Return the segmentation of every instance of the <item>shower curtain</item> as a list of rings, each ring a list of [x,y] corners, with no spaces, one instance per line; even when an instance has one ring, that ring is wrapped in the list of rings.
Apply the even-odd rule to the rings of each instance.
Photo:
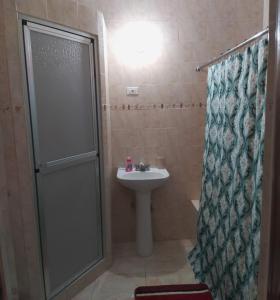
[[[198,225],[197,244],[190,254],[189,259],[197,279],[208,284],[211,289],[215,299],[238,299],[251,300],[257,298],[257,281],[259,261],[263,162],[265,118],[266,80],[267,68],[268,44],[267,39],[263,39],[247,49],[243,53],[235,54],[224,61],[208,69],[208,89],[207,112],[201,198]]]

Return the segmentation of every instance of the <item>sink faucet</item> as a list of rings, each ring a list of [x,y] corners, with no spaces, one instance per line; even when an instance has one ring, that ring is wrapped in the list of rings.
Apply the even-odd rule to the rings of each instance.
[[[148,164],[143,164],[145,163],[141,161],[137,164],[135,164],[135,169],[136,171],[140,171],[144,172],[145,171],[149,171],[150,169],[150,165]]]

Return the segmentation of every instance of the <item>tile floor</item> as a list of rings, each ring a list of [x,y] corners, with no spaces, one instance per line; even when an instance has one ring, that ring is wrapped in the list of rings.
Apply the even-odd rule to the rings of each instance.
[[[145,258],[137,256],[134,243],[126,243],[115,245],[113,251],[113,255],[114,259],[112,267],[89,286],[71,300],[132,300],[134,289],[138,286],[148,285],[169,284],[192,283],[196,282],[190,266],[186,258],[193,246],[191,240],[180,240],[174,241],[156,242],[154,246],[154,252],[152,256]]]

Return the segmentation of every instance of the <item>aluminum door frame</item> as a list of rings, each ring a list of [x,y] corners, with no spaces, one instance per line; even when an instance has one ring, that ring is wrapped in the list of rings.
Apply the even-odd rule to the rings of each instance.
[[[17,14],[19,31],[18,37],[20,45],[20,53],[22,69],[24,96],[27,130],[28,128],[27,135],[29,150],[29,155],[32,175],[33,187],[33,193],[34,215],[37,221],[37,236],[36,238],[37,242],[35,246],[38,252],[38,259],[36,262],[41,270],[40,274],[38,274],[38,282],[42,287],[42,299],[46,299],[46,293],[44,289],[45,284],[42,251],[39,223],[39,210],[37,200],[36,177],[35,173],[34,148],[32,133],[31,117],[31,113],[29,105],[29,94],[26,62],[25,53],[25,44],[23,35],[24,29],[24,25],[28,22],[39,25],[48,27],[51,30],[63,31],[66,34],[78,36],[84,38],[90,39],[94,47],[93,52],[93,59],[94,65],[91,69],[93,76],[94,82],[92,82],[95,88],[92,92],[96,92],[94,96],[96,100],[95,107],[97,122],[97,139],[99,151],[99,163],[100,185],[102,239],[103,257],[98,263],[83,273],[80,278],[66,286],[64,291],[61,292],[55,299],[62,297],[63,298],[65,294],[69,295],[69,293],[74,295],[77,291],[77,287],[85,287],[88,282],[96,278],[104,272],[111,265],[111,230],[107,224],[109,216],[108,212],[109,208],[109,204],[105,197],[104,161],[103,149],[102,126],[102,108],[100,92],[101,91],[99,59],[98,36],[55,23],[43,20],[19,13]]]

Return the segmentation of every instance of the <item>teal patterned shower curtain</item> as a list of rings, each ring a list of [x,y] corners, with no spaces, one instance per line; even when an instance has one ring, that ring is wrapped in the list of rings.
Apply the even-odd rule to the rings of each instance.
[[[208,91],[205,139],[204,164],[203,169],[201,197],[198,226],[197,244],[190,254],[189,258],[197,279],[208,284],[212,291],[214,298],[226,300],[235,299],[253,300],[257,298],[257,283],[260,248],[260,235],[262,188],[265,115],[266,84],[267,70],[268,42],[266,38],[248,48],[242,53],[233,55],[222,62],[209,68],[208,75]]]

